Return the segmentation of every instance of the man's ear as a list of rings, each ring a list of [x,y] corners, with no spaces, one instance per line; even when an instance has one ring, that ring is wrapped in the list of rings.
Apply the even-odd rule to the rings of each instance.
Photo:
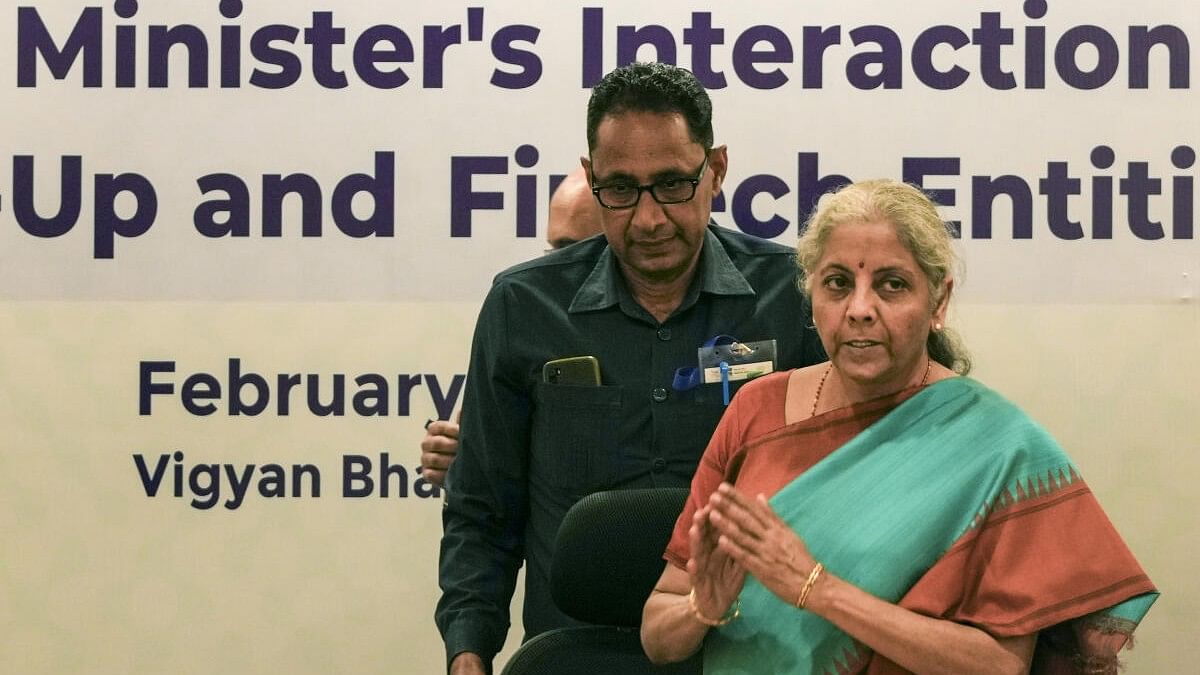
[[[592,169],[590,161],[588,157],[582,156],[580,158],[580,163],[585,172],[587,182],[589,186],[594,185],[595,182],[592,173]]]
[[[728,161],[727,146],[723,145],[712,148],[709,152],[709,171],[711,171],[713,179],[713,197],[720,193],[727,170],[728,166]]]

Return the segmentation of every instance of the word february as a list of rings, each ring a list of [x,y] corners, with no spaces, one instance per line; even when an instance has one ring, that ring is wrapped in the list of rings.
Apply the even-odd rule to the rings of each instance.
[[[187,413],[198,416],[209,416],[221,410],[217,403],[222,403],[229,416],[255,416],[271,412],[279,416],[290,416],[294,408],[301,407],[316,416],[344,416],[350,414],[365,417],[395,415],[408,417],[413,390],[424,384],[440,419],[449,419],[462,390],[466,375],[455,373],[445,389],[436,374],[400,374],[389,376],[376,373],[364,373],[349,378],[345,373],[280,373],[268,376],[243,369],[241,359],[229,357],[225,373],[196,372],[186,376],[177,384],[175,361],[140,361],[138,379],[139,415],[150,416],[155,412],[154,403],[165,397],[175,400]]]

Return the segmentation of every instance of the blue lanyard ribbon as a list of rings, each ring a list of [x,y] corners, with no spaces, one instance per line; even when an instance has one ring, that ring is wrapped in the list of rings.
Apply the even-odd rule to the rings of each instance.
[[[698,366],[689,366],[676,369],[671,388],[677,391],[688,391],[697,387],[702,383],[702,372]],[[729,364],[721,361],[720,365],[724,404],[728,405],[730,399],[729,390]],[[716,346],[732,344],[738,341],[731,336],[725,335],[718,335],[707,339],[701,348],[711,348]]]

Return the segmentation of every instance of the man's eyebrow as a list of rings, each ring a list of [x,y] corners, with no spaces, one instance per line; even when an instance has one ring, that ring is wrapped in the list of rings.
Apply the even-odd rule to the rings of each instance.
[[[596,185],[602,185],[616,181],[636,182],[633,176],[624,172],[617,172],[601,177],[593,173],[594,183]]]
[[[650,183],[671,179],[690,179],[695,177],[694,173],[690,173],[688,169],[684,169],[673,167],[655,173],[651,175]],[[633,183],[638,183],[637,179],[632,175],[625,172],[616,172],[602,178],[593,173],[594,181],[594,185],[602,185],[618,181]]]
[[[686,170],[681,170],[676,168],[672,168],[653,174],[653,182],[669,179],[689,179],[694,177],[694,173],[690,173]]]

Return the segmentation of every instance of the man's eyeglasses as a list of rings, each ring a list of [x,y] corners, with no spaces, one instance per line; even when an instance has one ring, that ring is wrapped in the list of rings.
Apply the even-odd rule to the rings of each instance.
[[[643,191],[648,191],[657,203],[665,205],[682,203],[689,201],[694,197],[697,186],[707,167],[708,159],[707,155],[694,178],[668,178],[645,185],[618,183],[607,185],[592,185],[592,191],[601,206],[611,210],[628,209],[636,206]]]

